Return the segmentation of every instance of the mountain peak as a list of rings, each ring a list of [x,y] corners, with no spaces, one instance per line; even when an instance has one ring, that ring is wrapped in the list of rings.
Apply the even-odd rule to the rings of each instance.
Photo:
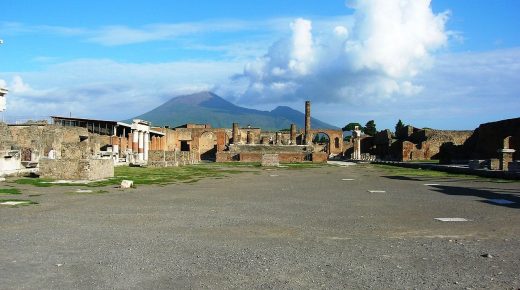
[[[155,125],[163,125],[176,126],[188,123],[205,123],[210,124],[215,128],[221,128],[230,127],[232,123],[237,122],[240,124],[251,124],[266,130],[274,130],[288,128],[291,123],[296,123],[298,127],[303,127],[304,121],[304,114],[287,106],[280,106],[276,108],[271,112],[245,108],[237,106],[209,91],[202,92],[174,97],[167,102],[152,110],[135,118],[139,118],[151,121]],[[319,128],[336,128],[332,125],[324,123],[312,118],[312,122]]]
[[[214,98],[218,98],[221,99],[220,97],[213,93],[209,91],[202,91],[204,92],[192,93],[194,94],[183,95],[172,98],[169,102],[176,104],[192,105],[195,106],[200,105],[205,102]]]

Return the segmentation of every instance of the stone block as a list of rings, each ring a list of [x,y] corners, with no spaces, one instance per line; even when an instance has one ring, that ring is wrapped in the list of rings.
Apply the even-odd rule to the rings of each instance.
[[[262,154],[261,165],[264,166],[279,166],[279,155],[277,154]]]
[[[328,159],[328,154],[324,152],[313,152],[311,158],[313,163],[326,163]]]
[[[41,158],[39,165],[40,169],[39,170],[40,177],[61,180],[96,180],[114,177],[114,164],[112,159],[82,159],[78,160],[74,159],[53,159]]]
[[[131,180],[122,180],[121,183],[120,188],[124,189],[133,187],[133,181]]]
[[[500,168],[500,160],[495,158],[489,160],[489,169],[492,170],[499,170]]]

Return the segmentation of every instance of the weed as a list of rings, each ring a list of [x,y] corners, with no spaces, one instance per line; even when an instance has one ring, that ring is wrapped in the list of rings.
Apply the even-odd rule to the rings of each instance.
[[[19,190],[15,188],[0,188],[0,194],[15,194],[13,195],[21,194],[20,190]]]

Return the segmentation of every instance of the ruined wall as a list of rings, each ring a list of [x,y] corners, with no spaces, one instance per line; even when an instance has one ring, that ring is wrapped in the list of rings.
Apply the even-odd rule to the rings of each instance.
[[[466,150],[472,151],[471,158],[474,159],[481,159],[498,158],[497,150],[502,148],[504,139],[509,136],[511,136],[509,148],[516,150],[513,156],[514,160],[520,160],[520,118],[515,118],[489,123],[481,124],[474,134],[475,143],[472,147],[470,144]]]
[[[285,153],[308,152],[312,152],[312,146],[300,145],[235,145],[233,144],[229,146],[229,151],[232,152],[246,153],[250,152],[257,153]]]
[[[198,155],[192,152],[184,151],[172,151],[155,150],[149,151],[148,160],[148,166],[155,167],[173,167],[192,164],[197,164],[199,160]]]
[[[0,131],[1,137],[5,137],[12,146],[23,151],[31,152],[35,157],[37,162],[40,157],[44,157],[48,156],[50,150],[56,150],[56,158],[60,158],[62,153],[68,151],[62,146],[75,146],[70,144],[78,143],[82,140],[87,140],[90,144],[91,153],[98,153],[100,147],[105,147],[111,144],[110,136],[102,136],[95,134],[88,133],[87,128],[75,127],[67,127],[56,125],[47,125],[9,125],[7,131],[0,126]]]
[[[114,177],[114,170],[113,161],[110,159],[55,159],[41,158],[39,165],[40,168],[39,173],[41,178],[47,178],[59,180],[96,180]]]

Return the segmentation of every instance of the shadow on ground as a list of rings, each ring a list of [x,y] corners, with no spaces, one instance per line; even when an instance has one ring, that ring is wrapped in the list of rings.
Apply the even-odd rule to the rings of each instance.
[[[449,195],[458,196],[473,196],[485,199],[479,201],[481,202],[497,206],[501,206],[511,208],[520,208],[520,196],[517,194],[505,193],[504,189],[495,189],[491,188],[485,189],[481,189],[453,186],[438,185],[434,186],[431,186],[432,190],[445,194]]]

